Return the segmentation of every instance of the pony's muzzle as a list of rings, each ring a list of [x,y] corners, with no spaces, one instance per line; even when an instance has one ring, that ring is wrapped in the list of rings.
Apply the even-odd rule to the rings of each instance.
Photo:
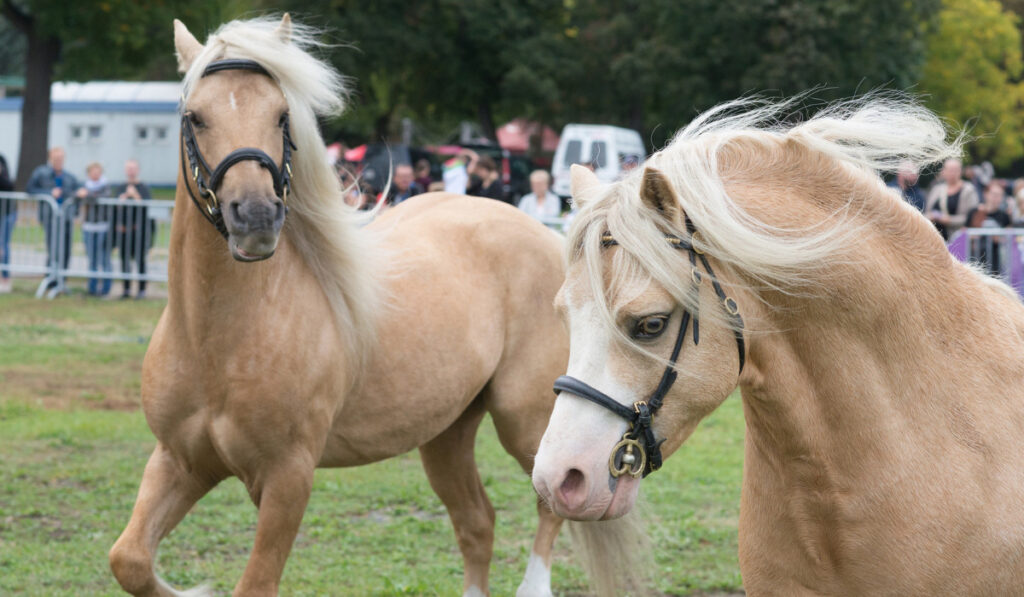
[[[230,236],[230,244],[233,257],[240,261],[254,261],[268,258],[275,252],[287,210],[282,200],[274,197],[270,199],[260,198],[250,198],[229,201],[225,217],[225,223]]]

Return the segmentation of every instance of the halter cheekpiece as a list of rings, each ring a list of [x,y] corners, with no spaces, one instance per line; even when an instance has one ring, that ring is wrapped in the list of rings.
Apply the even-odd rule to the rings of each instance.
[[[191,177],[197,187],[198,198],[187,181],[185,185],[194,204],[200,212],[226,240],[228,234],[216,193],[228,169],[241,161],[255,161],[271,174],[276,196],[286,203],[291,185],[291,152],[297,149],[290,136],[290,117],[286,114],[282,120],[283,152],[281,166],[276,165],[270,156],[260,149],[248,147],[236,149],[223,158],[212,170],[199,149],[189,113],[184,111],[184,101],[183,97],[181,124],[182,145],[181,156],[181,168],[186,177]],[[246,70],[273,78],[267,70],[256,61],[244,59],[225,59],[210,63],[203,71],[202,77],[226,70]]]
[[[635,478],[644,477],[661,467],[663,460],[660,447],[665,440],[656,440],[652,429],[653,417],[663,404],[664,399],[678,376],[675,367],[689,325],[692,319],[693,328],[692,335],[695,347],[699,342],[699,321],[697,316],[684,310],[679,330],[669,362],[656,389],[645,401],[635,402],[631,408],[576,378],[569,376],[560,376],[554,383],[555,392],[565,391],[590,401],[609,410],[627,421],[629,428],[613,449],[609,459],[609,471],[614,478],[627,474]],[[727,315],[733,320],[739,359],[739,372],[743,370],[745,359],[744,324],[735,301],[725,293],[703,252],[693,246],[691,242],[674,235],[666,235],[665,240],[676,249],[688,251],[691,268],[691,279],[698,287],[705,275],[698,269],[697,262],[702,266]],[[603,248],[619,244],[610,234],[606,233],[601,238]],[[696,229],[687,217],[685,226],[692,237]]]

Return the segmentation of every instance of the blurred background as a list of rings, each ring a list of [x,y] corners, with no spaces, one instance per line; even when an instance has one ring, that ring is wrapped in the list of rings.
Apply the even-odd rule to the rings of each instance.
[[[330,60],[351,79],[351,107],[341,118],[323,123],[326,143],[338,142],[340,151],[383,142],[419,147],[496,144],[503,126],[517,136],[512,153],[530,158],[530,167],[548,167],[557,142],[543,140],[573,122],[622,126],[639,132],[648,152],[663,146],[677,129],[714,104],[752,92],[780,96],[819,87],[814,100],[827,101],[882,87],[922,93],[927,105],[957,124],[969,126],[979,139],[970,145],[969,163],[988,161],[1011,177],[1024,173],[1021,37],[1024,0],[479,0],[239,0],[181,1],[87,0],[71,3],[48,0],[2,0],[0,35],[0,139],[20,189],[34,166],[45,162],[47,145],[68,144],[76,133],[83,142],[122,144],[126,141],[84,122],[75,130],[50,131],[50,89],[54,82],[177,81],[171,21],[179,17],[201,41],[223,21],[285,10],[309,25],[325,28]],[[157,125],[129,130],[136,142],[157,143],[168,134],[170,152],[176,147],[173,120],[169,132]],[[63,101],[77,96],[65,85]]]

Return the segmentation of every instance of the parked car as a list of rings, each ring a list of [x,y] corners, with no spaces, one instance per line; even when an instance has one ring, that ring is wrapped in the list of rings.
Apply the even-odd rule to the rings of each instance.
[[[604,182],[612,182],[619,178],[625,169],[643,164],[646,154],[641,135],[634,130],[607,125],[569,124],[563,129],[552,165],[553,191],[563,197],[570,197],[569,170],[571,165],[578,164],[591,165],[598,178]]]

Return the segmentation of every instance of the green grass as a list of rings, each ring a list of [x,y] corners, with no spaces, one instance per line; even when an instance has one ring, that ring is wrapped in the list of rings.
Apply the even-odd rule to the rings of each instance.
[[[155,442],[136,406],[142,355],[162,306],[159,301],[95,301],[75,296],[49,301],[32,300],[27,281],[12,295],[0,296],[0,595],[119,595],[119,588],[108,570],[106,553],[127,522],[143,467]],[[282,595],[454,595],[460,593],[462,564],[443,506],[429,488],[415,452],[367,467],[317,471],[313,494],[283,579]],[[655,554],[652,592],[677,596],[715,590],[736,591],[741,585],[736,556],[736,533],[742,460],[743,423],[739,400],[731,397],[641,489]],[[208,495],[162,545],[157,569],[172,583],[183,587],[210,581],[218,593],[228,594],[242,573],[254,536],[256,513],[239,481],[230,478]],[[501,448],[489,420],[484,422],[477,444],[479,467],[498,517],[491,587],[493,595],[513,595],[525,568],[536,523],[533,492],[528,478]],[[582,574],[571,558],[567,532],[559,540],[553,578],[557,594],[576,595],[588,592]]]

